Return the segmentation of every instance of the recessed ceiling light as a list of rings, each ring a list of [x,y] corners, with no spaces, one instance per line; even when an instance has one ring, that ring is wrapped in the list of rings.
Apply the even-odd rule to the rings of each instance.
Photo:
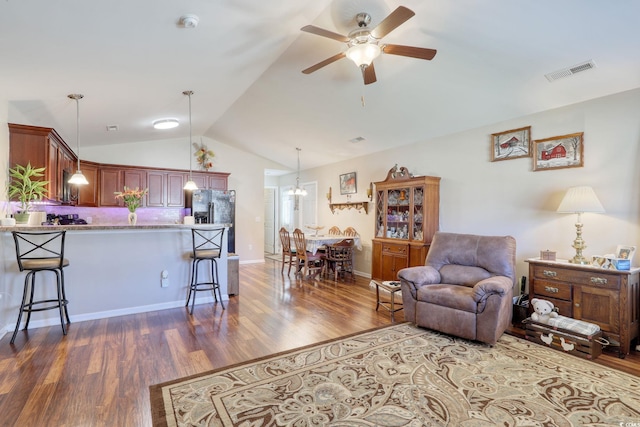
[[[176,119],[161,119],[153,122],[153,127],[156,129],[162,129],[162,130],[175,128],[175,127],[179,126],[179,121]]]

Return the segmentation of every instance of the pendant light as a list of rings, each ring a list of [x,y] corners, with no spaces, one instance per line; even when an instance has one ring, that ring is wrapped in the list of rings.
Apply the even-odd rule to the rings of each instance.
[[[183,188],[185,190],[190,191],[199,190],[196,184],[192,178],[192,155],[191,150],[193,145],[192,142],[192,124],[191,101],[191,95],[195,92],[191,91],[183,91],[183,94],[189,96],[189,179]]]
[[[81,94],[69,94],[67,97],[76,101],[77,111],[76,130],[77,152],[77,170],[71,177],[68,181],[69,184],[78,185],[87,185],[88,181],[81,171],[80,166],[80,149],[79,126],[79,100],[85,97]]]
[[[295,189],[293,189],[289,190],[288,194],[290,195],[297,196],[305,196],[307,195],[307,191],[301,188],[299,184],[300,176],[300,154],[301,148],[296,148],[297,152],[297,170],[296,185]]]

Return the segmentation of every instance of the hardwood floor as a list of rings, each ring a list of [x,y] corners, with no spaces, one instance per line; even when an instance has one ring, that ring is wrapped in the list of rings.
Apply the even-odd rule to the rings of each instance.
[[[280,273],[280,262],[267,259],[265,264],[240,265],[240,294],[231,298],[225,311],[218,305],[208,304],[196,305],[194,315],[190,316],[185,308],[180,308],[92,321],[72,323],[67,337],[63,337],[59,326],[36,329],[19,333],[14,347],[9,344],[11,333],[6,334],[0,342],[0,426],[151,426],[148,386],[154,384],[391,323],[387,310],[375,311],[375,291],[369,287],[369,280],[357,276],[355,283],[349,280],[297,280],[293,274],[289,277]],[[640,375],[640,354],[636,352],[624,359],[618,359],[615,355],[603,354],[595,362]],[[71,296],[70,312],[73,318],[73,301]]]

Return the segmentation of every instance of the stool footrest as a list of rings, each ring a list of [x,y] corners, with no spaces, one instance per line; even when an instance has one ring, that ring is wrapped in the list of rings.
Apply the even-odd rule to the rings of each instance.
[[[68,305],[68,300],[62,300],[61,305],[57,299],[50,299],[48,300],[35,301],[27,304],[26,303],[22,309],[23,312],[33,312],[44,311],[54,309],[59,309],[60,305],[64,306]],[[52,303],[56,304],[47,307],[33,308],[35,306],[39,304],[46,304],[48,303]]]

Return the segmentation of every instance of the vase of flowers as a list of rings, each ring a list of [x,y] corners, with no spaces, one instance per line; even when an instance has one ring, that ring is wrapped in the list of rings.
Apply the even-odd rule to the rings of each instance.
[[[148,189],[139,190],[139,188],[133,189],[128,188],[124,185],[124,191],[120,192],[115,192],[115,199],[121,199],[129,211],[128,218],[128,223],[131,225],[135,225],[137,221],[136,209],[141,206],[142,198],[148,193]]]
[[[215,155],[213,151],[208,149],[204,143],[196,144],[198,143],[193,143],[195,151],[195,155],[197,162],[202,170],[208,171],[213,165],[212,159]]]

